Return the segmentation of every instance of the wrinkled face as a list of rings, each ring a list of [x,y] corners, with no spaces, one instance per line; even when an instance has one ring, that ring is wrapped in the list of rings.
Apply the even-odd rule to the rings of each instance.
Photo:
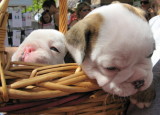
[[[107,6],[103,6],[94,10],[81,20],[77,23],[67,32],[66,37],[66,45],[68,49],[74,58],[76,62],[82,65],[82,68],[89,78],[95,79],[100,87],[107,92],[113,94],[121,96],[129,96],[146,89],[150,86],[153,78],[152,72],[152,68],[151,57],[154,50],[154,46],[155,42],[151,31],[148,22],[144,18],[143,11],[134,7],[129,5],[116,3]]]
[[[132,26],[133,22],[131,23],[126,21],[127,27],[128,28],[125,28],[121,27],[121,23],[119,20],[118,24],[113,24],[115,23],[111,21],[109,25],[106,20],[106,23],[104,22],[100,29],[99,34],[94,42],[95,43],[89,55],[85,56],[84,60],[82,64],[82,68],[91,79],[96,79],[99,86],[107,92],[121,96],[128,96],[132,95],[149,87],[152,81],[153,77],[152,72],[152,68],[151,57],[154,50],[154,41],[149,27],[146,23],[142,23],[140,27],[138,24],[134,23],[134,27],[133,24]],[[144,26],[147,29],[140,30],[141,26]],[[120,29],[116,28],[119,23]],[[140,31],[135,31],[138,30]],[[93,42],[92,40],[91,43]]]
[[[95,53],[92,54],[91,57],[87,57],[85,58],[83,63],[82,64],[82,68],[91,79],[96,79],[99,86],[107,92],[113,94],[115,94],[121,96],[129,96],[134,94],[138,91],[140,91],[144,90],[149,87],[152,81],[152,66],[150,58],[152,54],[152,49],[147,49],[150,51],[145,54],[144,55],[143,51],[140,53],[139,49],[134,48],[136,49],[125,51],[127,50],[124,49],[128,47],[123,46],[121,47],[126,47],[124,48],[119,47],[118,49],[115,49],[115,51],[111,50],[106,51],[105,49],[109,48],[109,49],[113,47],[109,46],[111,47],[105,47],[104,45],[104,49],[100,49],[96,51],[92,51],[97,53],[96,59],[95,57]],[[153,44],[148,47],[152,48]]]
[[[55,30],[35,30],[37,31],[33,31],[24,41],[19,47],[18,49],[12,57],[12,61],[20,61],[36,63],[45,64],[59,64],[64,63],[64,59],[66,52],[65,46],[63,41],[64,37],[63,34]]]

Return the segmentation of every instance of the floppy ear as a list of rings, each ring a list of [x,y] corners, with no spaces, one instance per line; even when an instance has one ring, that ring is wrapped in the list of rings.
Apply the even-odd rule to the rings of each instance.
[[[146,21],[147,21],[145,17],[146,13],[143,9],[136,7],[133,6],[125,3],[122,3],[118,1],[112,1],[112,4],[116,4],[117,3],[121,4],[130,11],[132,12]]]
[[[95,42],[96,42],[99,31],[100,26],[103,21],[103,17],[100,14],[96,13],[98,14],[93,14],[86,17],[80,21],[75,24],[65,35],[66,39],[66,45],[69,51],[73,57],[76,62],[80,64],[81,63],[82,63],[87,53],[87,55],[89,55],[91,51],[94,46]]]
[[[127,8],[127,9],[135,14],[144,20],[147,21],[145,17],[146,13],[145,11],[140,8],[132,6],[132,5],[127,4],[123,3],[123,6]]]

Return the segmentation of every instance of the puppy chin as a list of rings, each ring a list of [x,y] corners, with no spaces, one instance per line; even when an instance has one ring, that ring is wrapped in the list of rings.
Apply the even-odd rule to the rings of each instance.
[[[113,94],[123,97],[130,96],[138,92],[138,90],[134,88],[132,84],[128,83],[119,84],[118,86],[113,83],[109,83],[111,84],[107,84],[102,87],[103,90],[111,94]]]
[[[102,87],[103,90],[109,93],[117,95],[123,97],[125,97],[133,95],[140,91],[146,90],[151,84],[152,82],[151,81],[153,80],[145,80],[146,84],[141,88],[139,89],[135,89],[135,88],[132,83],[126,81],[122,83],[118,84],[116,84],[113,82],[110,83],[103,86]]]
[[[151,84],[153,79],[153,75],[151,71],[150,64],[151,63],[147,63],[142,66],[143,65],[139,65],[134,67],[136,69],[130,68],[122,69],[121,71],[115,74],[107,73],[108,72],[103,72],[100,65],[86,57],[83,63],[82,62],[82,67],[83,71],[87,74],[89,78],[94,79],[96,79],[97,83],[102,89],[108,93],[116,95],[123,97],[129,96],[133,95],[139,91],[142,91],[148,88]],[[142,87],[135,88],[136,86],[132,83],[139,80],[144,80],[144,83]],[[143,69],[140,68],[142,67]],[[147,67],[144,67],[145,66]]]

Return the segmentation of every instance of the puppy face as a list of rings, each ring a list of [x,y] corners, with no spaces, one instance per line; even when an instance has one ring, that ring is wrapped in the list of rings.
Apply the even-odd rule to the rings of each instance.
[[[60,32],[55,30],[47,29],[40,29],[32,32],[23,42],[19,47],[17,51],[13,54],[12,59],[12,61],[20,61],[36,63],[49,64],[59,64],[64,63],[64,59],[66,52],[66,50],[64,42],[64,35]]]
[[[151,31],[147,22],[143,16],[143,11],[126,4],[116,3],[107,6],[103,6],[94,10],[90,13],[82,20],[72,27],[66,34],[66,45],[68,49],[74,58],[76,62],[82,65],[82,68],[88,76],[88,77],[92,79],[96,79],[99,86],[103,88],[107,92],[121,96],[129,96],[134,94],[138,91],[144,90],[149,87],[151,83],[153,78],[152,71],[151,57],[154,49],[154,40]]]

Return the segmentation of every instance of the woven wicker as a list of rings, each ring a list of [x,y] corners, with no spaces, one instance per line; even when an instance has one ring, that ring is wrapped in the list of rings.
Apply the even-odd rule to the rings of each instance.
[[[72,63],[55,65],[48,65],[31,63],[19,62],[11,62],[8,54],[5,50],[4,42],[6,31],[6,26],[8,15],[6,11],[8,4],[8,0],[3,0],[0,4],[0,72],[1,76],[0,99],[0,112],[6,112],[10,114],[22,114],[26,113],[30,115],[44,114],[59,115],[120,115],[125,114],[128,104],[128,99],[109,94],[105,92],[98,86],[94,80],[90,80],[76,63]]]

